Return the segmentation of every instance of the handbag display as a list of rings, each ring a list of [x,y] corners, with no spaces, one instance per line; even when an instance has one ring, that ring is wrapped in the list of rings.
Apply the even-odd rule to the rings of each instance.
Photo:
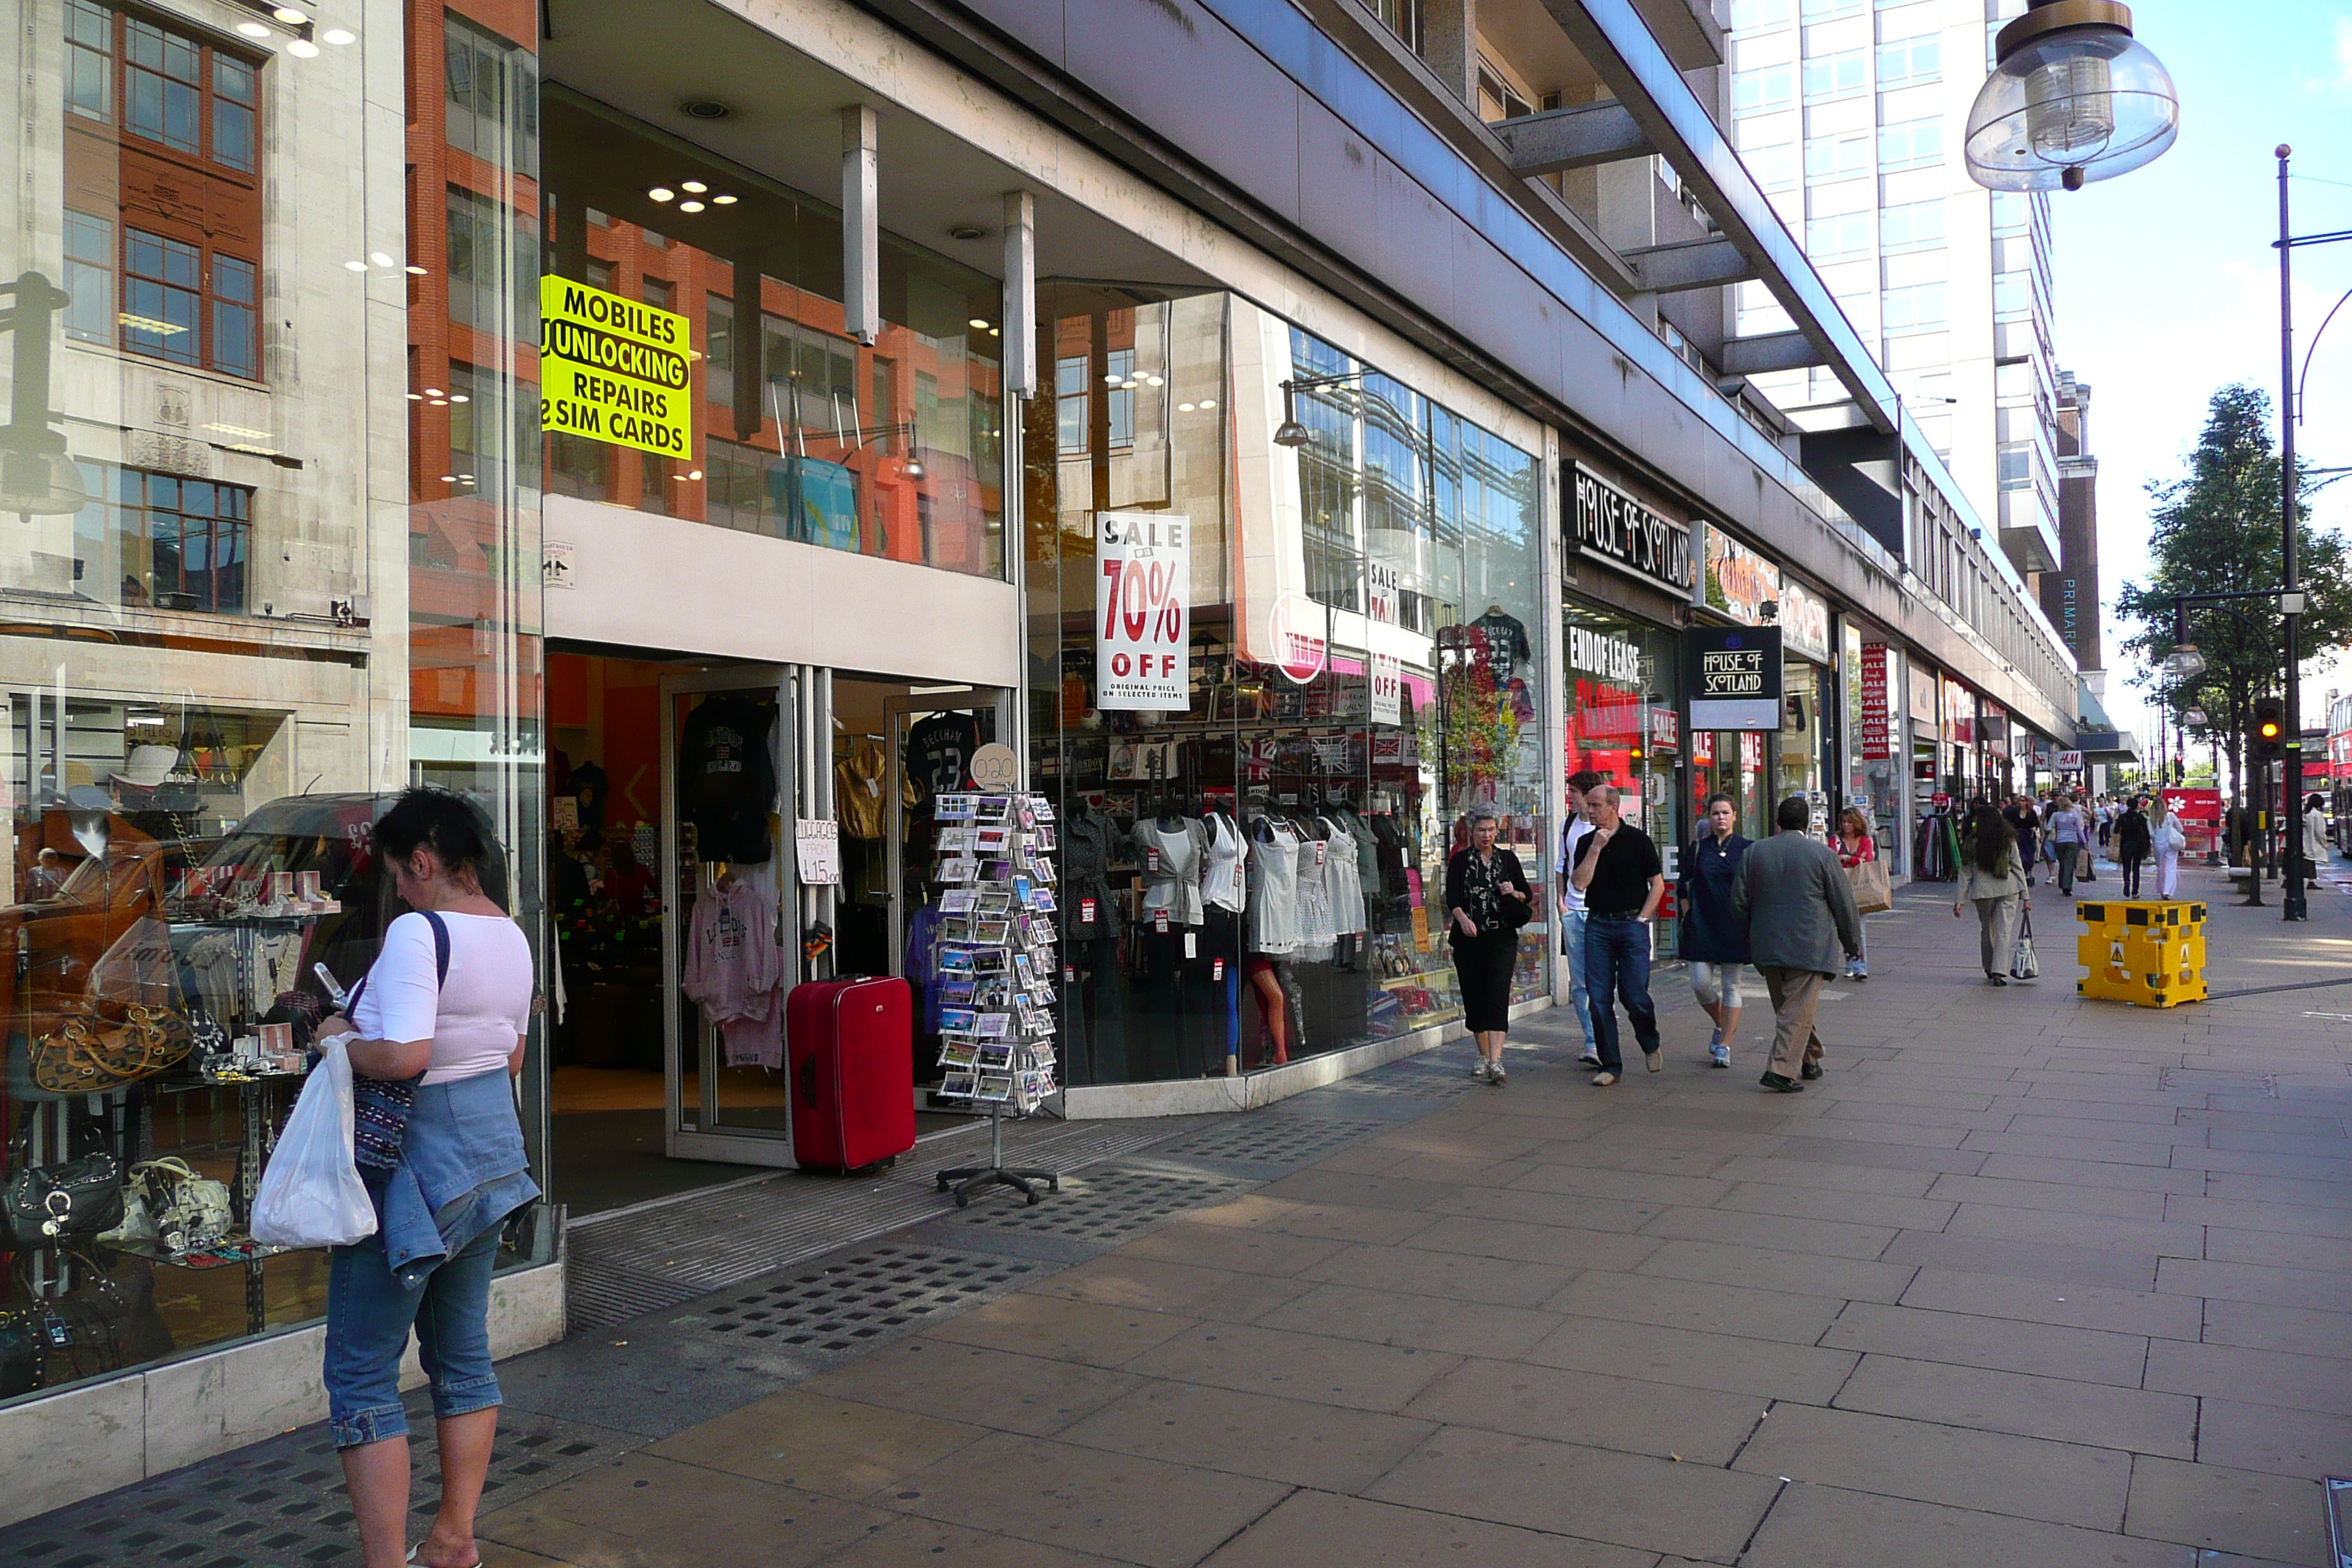
[[[73,1239],[94,1237],[117,1227],[124,1215],[123,1184],[120,1164],[111,1154],[99,1153],[57,1165],[25,1165],[11,1171],[0,1185],[0,1218],[11,1250],[23,1251],[56,1247]]]
[[[127,1205],[142,1210],[151,1226],[149,1235],[169,1252],[179,1253],[213,1247],[227,1237],[235,1223],[229,1188],[222,1182],[203,1176],[180,1158],[162,1158],[132,1166]]]
[[[1845,868],[1853,890],[1858,910],[1864,914],[1888,911],[1894,908],[1890,877],[1884,861],[1874,858],[1859,862]]]
[[[2032,932],[2030,910],[2021,913],[2020,926],[2010,967],[2011,977],[2019,980],[2033,980],[2039,978],[2040,972]]]

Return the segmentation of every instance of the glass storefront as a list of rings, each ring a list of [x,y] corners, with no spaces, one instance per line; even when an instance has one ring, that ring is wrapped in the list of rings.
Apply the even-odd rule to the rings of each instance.
[[[1654,840],[1672,882],[1675,858],[1684,839],[1682,823],[1698,819],[1677,812],[1678,779],[1683,758],[1677,633],[1583,601],[1570,599],[1563,607],[1566,670],[1565,768],[1569,774],[1590,770],[1620,790],[1620,813]],[[1654,923],[1660,956],[1672,956],[1676,928],[1668,900]]]
[[[1892,877],[1909,875],[1913,830],[1905,812],[1903,791],[1907,771],[1901,745],[1904,655],[1900,649],[1850,623],[1843,628],[1845,698],[1844,794],[1846,804],[1863,805],[1873,825],[1873,837]]]
[[[551,85],[546,93],[548,274],[585,287],[584,302],[597,314],[642,304],[656,326],[679,321],[689,348],[652,392],[602,395],[606,381],[592,374],[583,386],[577,430],[551,429],[547,468],[551,492],[857,553],[987,576],[1002,575],[1002,291],[997,280],[882,232],[877,269],[883,325],[870,345],[851,335],[846,319],[841,220],[837,207],[663,137],[584,96]],[[452,192],[452,268],[458,267],[457,195]],[[648,420],[642,401],[667,391],[670,397]],[[560,393],[570,373],[560,363],[549,371]],[[561,314],[551,333],[565,331],[575,311]],[[462,254],[479,259],[487,248],[476,241]]]
[[[510,861],[487,868],[486,888],[536,931],[539,754],[539,509],[536,386],[516,374],[536,333],[534,66],[530,49],[437,15],[425,47],[449,50],[447,125],[465,149],[418,166],[367,62],[404,49],[402,13],[377,9],[322,30],[291,9],[208,13],[66,0],[24,12],[10,119],[22,129],[0,270],[12,280],[10,420],[0,453],[0,513],[14,514],[0,550],[0,826],[7,844],[5,1117],[9,1209],[49,1215],[0,1237],[14,1260],[0,1294],[0,1398],[32,1395],[318,1318],[324,1307],[326,1255],[260,1247],[246,1232],[260,1167],[299,1089],[324,967],[348,986],[365,970],[397,903],[371,847],[371,827],[400,788],[426,780],[465,792]],[[529,1218],[509,1231],[508,1264],[545,1253],[547,1229]],[[536,1150],[543,1121],[527,1072],[525,1122]]]
[[[1444,1025],[1461,1013],[1444,932],[1444,868],[1470,807],[1489,807],[1537,882],[1546,835],[1541,742],[1540,465],[1533,455],[1243,300],[1221,292],[1140,299],[1136,289],[1041,284],[1040,375],[1054,390],[1032,405],[1024,437],[1034,786],[1052,797],[1062,822],[1063,1043],[1073,1084],[1132,1082],[1244,1071]],[[1522,932],[1517,994],[1547,994],[1549,928],[1539,914]],[[1139,689],[1128,647],[1163,615],[1157,691]]]

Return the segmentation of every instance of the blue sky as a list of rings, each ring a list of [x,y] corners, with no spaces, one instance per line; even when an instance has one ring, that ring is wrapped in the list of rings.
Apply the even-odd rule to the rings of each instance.
[[[2178,478],[2214,389],[2242,379],[2277,393],[2276,168],[2271,152],[2282,141],[2294,147],[2293,196],[2296,233],[2352,229],[2352,5],[2316,0],[2134,0],[2134,31],[2168,67],[2180,94],[2182,124],[2176,146],[2150,166],[2074,194],[2053,193],[2059,363],[2092,386],[2091,449],[2099,460],[2101,565],[2108,618],[2109,708],[2147,740],[2155,723],[2116,647],[2111,608],[2116,588],[2146,568],[2149,480]],[[2314,465],[2352,465],[2352,304],[2329,327],[2312,363],[2299,448]],[[2298,359],[2325,312],[2352,286],[2352,242],[2296,251]],[[2352,689],[2352,659],[2306,667],[2305,721],[2317,724],[2327,689]],[[2321,523],[2352,531],[2352,478],[2320,494],[2314,509]]]

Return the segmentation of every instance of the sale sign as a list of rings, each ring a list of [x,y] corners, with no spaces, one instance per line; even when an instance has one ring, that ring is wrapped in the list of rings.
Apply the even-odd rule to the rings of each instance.
[[[1402,721],[1402,664],[1399,657],[1374,652],[1369,656],[1370,721],[1376,725],[1400,725]]]
[[[1190,708],[1190,519],[1176,514],[1099,513],[1097,520],[1096,707],[1100,710],[1182,711]]]
[[[1892,756],[1888,645],[1874,641],[1862,644],[1862,708],[1860,754],[1864,761],[1888,761]]]

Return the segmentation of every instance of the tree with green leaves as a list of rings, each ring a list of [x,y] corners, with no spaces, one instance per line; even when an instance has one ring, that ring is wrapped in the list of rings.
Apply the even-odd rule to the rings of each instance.
[[[2149,572],[2124,584],[2116,602],[2119,621],[2135,628],[2122,645],[2138,662],[2130,679],[2171,709],[2202,708],[2210,723],[2193,733],[2222,746],[2231,761],[2233,800],[2242,805],[2243,745],[2255,699],[2284,688],[2282,620],[2275,598],[2252,598],[2189,607],[2188,637],[2208,662],[2204,674],[2188,682],[2165,682],[2158,667],[2175,645],[2175,599],[2180,595],[2275,587],[2282,580],[2281,466],[2267,394],[2241,383],[2216,391],[2184,478],[2148,485],[2152,500]],[[2352,646],[2352,576],[2344,539],[2312,526],[2307,507],[2298,507],[2298,584],[2308,595],[2300,630],[2300,651],[2306,663]]]

